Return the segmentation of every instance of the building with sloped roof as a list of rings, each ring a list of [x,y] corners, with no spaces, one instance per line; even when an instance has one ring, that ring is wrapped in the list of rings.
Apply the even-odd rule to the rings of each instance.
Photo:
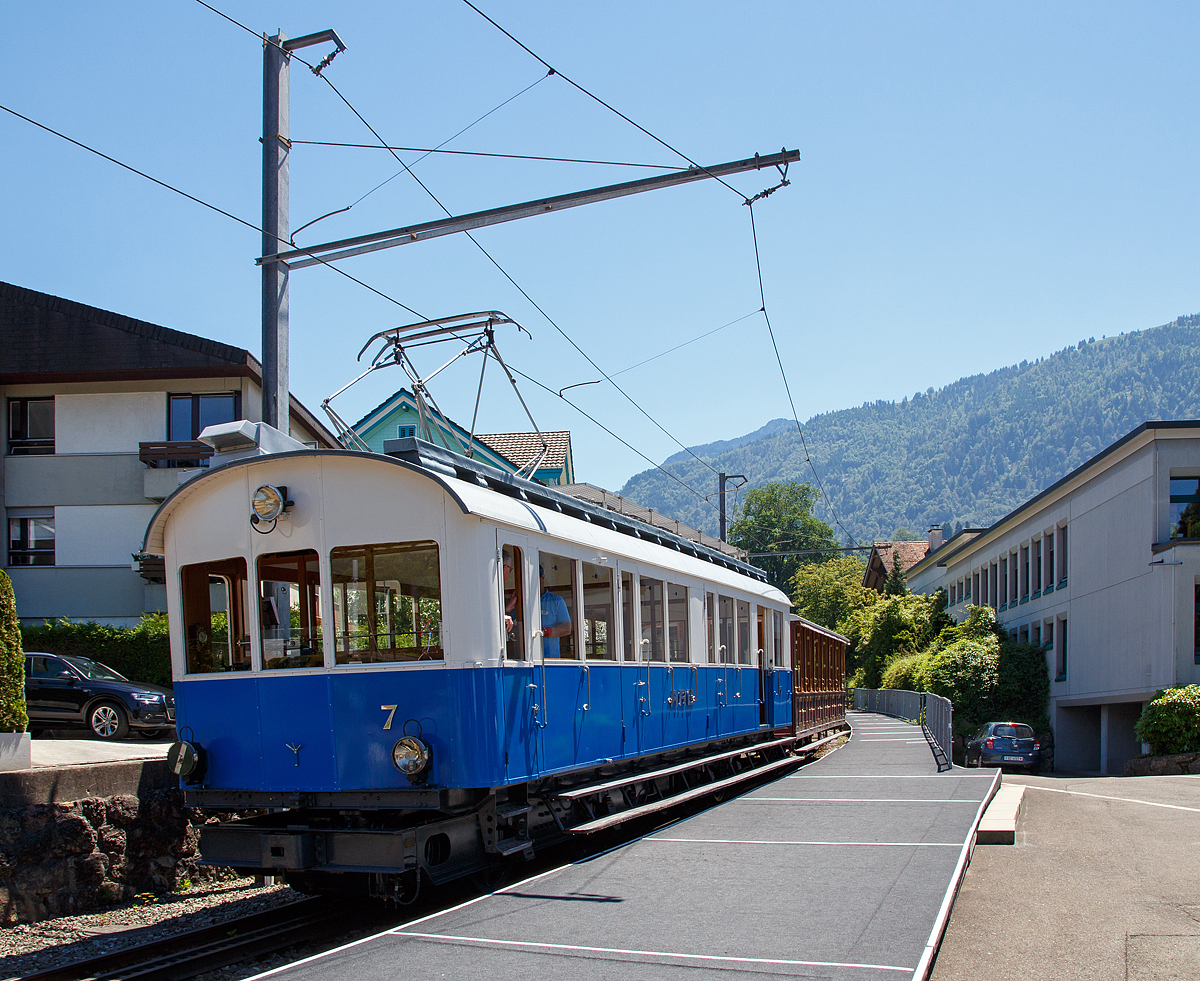
[[[146,613],[166,609],[160,571],[137,560],[147,523],[161,501],[185,479],[204,467],[213,450],[195,439],[206,425],[243,419],[261,420],[262,365],[247,350],[11,284],[0,283],[0,410],[5,438],[0,464],[0,503],[7,533],[2,557],[16,594],[18,615],[26,623],[63,617],[132,626]],[[290,432],[295,439],[317,447],[336,447],[336,437],[294,397],[290,397]]]
[[[472,458],[515,475],[534,463],[545,444],[546,452],[532,475],[533,479],[550,486],[558,486],[574,482],[574,474],[569,431],[486,434],[475,434],[472,441],[471,433],[427,404],[426,411],[430,429],[428,441],[464,456],[470,445]],[[373,452],[384,452],[384,441],[397,438],[423,437],[416,397],[408,389],[400,389],[370,411],[350,428]]]
[[[884,591],[886,580],[892,569],[896,556],[900,558],[900,569],[905,574],[929,553],[930,543],[923,541],[902,541],[900,542],[877,542],[873,543],[864,574],[863,586],[880,593]]]

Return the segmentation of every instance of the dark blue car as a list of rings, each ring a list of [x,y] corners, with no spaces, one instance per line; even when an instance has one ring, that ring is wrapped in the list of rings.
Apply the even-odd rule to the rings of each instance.
[[[966,766],[997,767],[1003,769],[1016,767],[1023,768],[1034,774],[1039,773],[1041,761],[1040,745],[1029,725],[1011,722],[989,722],[982,726],[968,741],[966,749]]]
[[[47,729],[86,729],[96,738],[107,740],[121,739],[132,731],[147,738],[159,737],[174,726],[175,710],[173,692],[160,686],[131,681],[107,666],[85,657],[31,652],[25,655],[25,690],[29,731],[34,734]]]

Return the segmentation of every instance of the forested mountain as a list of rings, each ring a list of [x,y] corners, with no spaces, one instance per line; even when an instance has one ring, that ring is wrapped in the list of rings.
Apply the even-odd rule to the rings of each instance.
[[[1090,339],[1041,359],[974,376],[894,402],[880,401],[812,417],[803,425],[809,452],[840,521],[839,536],[868,541],[890,539],[899,526],[921,535],[932,524],[989,525],[1145,421],[1200,418],[1200,314],[1155,328],[1100,340]],[[773,480],[813,481],[794,423],[777,429],[778,419],[748,436],[692,449],[713,469],[682,453],[672,456],[665,466],[686,484],[706,494],[716,490],[715,471],[746,474],[752,487]],[[657,469],[634,475],[620,492],[630,499],[716,535],[717,512]],[[814,514],[834,525],[828,508],[819,503]]]

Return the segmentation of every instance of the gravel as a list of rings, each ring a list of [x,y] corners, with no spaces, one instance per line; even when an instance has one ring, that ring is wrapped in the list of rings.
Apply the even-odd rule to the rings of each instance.
[[[253,879],[238,879],[199,886],[188,891],[122,904],[101,912],[52,919],[0,929],[0,978],[12,979],[187,931],[206,927],[275,908],[304,898],[301,894],[284,885],[258,886]]]

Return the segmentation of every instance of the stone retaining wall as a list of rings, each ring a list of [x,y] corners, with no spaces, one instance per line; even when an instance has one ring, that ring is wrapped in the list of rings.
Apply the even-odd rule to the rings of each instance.
[[[1177,775],[1186,774],[1200,774],[1200,752],[1135,758],[1126,762],[1121,776]]]
[[[0,923],[8,925],[93,910],[148,892],[159,894],[176,890],[184,878],[194,882],[222,877],[222,870],[198,864],[199,825],[205,821],[198,811],[184,807],[182,791],[175,789],[145,791],[139,796],[124,794],[66,802],[36,803],[0,809]]]

